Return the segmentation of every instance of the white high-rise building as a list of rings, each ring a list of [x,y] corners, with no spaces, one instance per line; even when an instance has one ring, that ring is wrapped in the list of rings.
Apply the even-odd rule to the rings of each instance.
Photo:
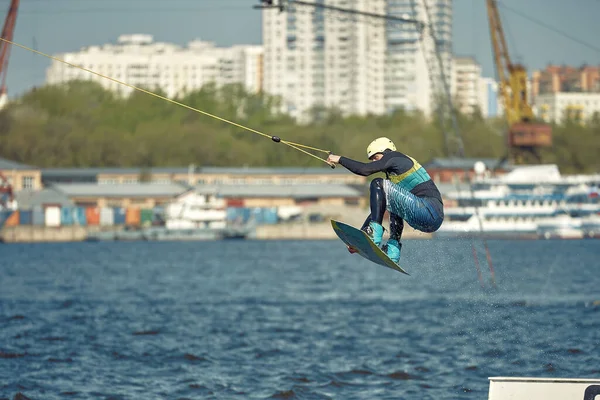
[[[406,82],[410,85],[413,73],[415,77],[415,83],[406,94],[409,98],[417,98],[413,104],[426,115],[430,115],[438,102],[447,102],[447,96],[452,93],[453,58],[452,53],[452,0],[388,0],[388,4],[395,5],[396,9],[390,9],[388,13],[415,19],[425,24],[423,30],[419,31],[412,27],[404,25],[405,30],[409,29],[410,36],[399,46],[400,59],[404,58],[407,63],[407,73],[405,77]],[[402,11],[411,10],[408,14]],[[388,40],[388,47],[392,42]],[[409,62],[414,59],[413,63]]]
[[[457,57],[454,58],[455,98],[458,108],[462,114],[472,114],[477,108],[481,109],[482,104],[481,77],[482,68],[472,57]]]
[[[479,85],[480,95],[479,99],[480,103],[480,109],[483,117],[489,118],[496,117],[500,117],[503,113],[503,108],[501,95],[498,84],[494,79],[486,77],[479,78]]]
[[[282,97],[281,111],[301,120],[311,120],[310,110],[316,107],[336,108],[348,115],[383,114],[401,108],[411,110],[418,109],[430,115],[434,90],[442,90],[435,45],[428,29],[422,32],[415,23],[388,22],[376,18],[352,15],[317,7],[294,4],[290,2],[284,13],[271,8],[263,10],[264,92]],[[450,84],[452,7],[451,0],[315,0],[316,3],[378,14],[385,14],[421,21],[434,30],[446,74],[446,83]]]
[[[218,86],[233,83],[241,83],[250,92],[262,91],[262,46],[236,46],[228,48],[217,48],[213,43],[196,40],[190,42],[186,48],[168,43],[154,42],[151,35],[136,34],[119,36],[117,44],[85,47],[78,52],[59,54],[57,58],[132,85],[153,90],[161,89],[169,97],[176,97],[200,88],[208,83],[214,83]],[[54,60],[47,71],[47,84],[56,84],[78,79],[99,81],[105,88],[127,95],[134,90],[118,83],[70,66]]]
[[[494,79],[481,76],[482,68],[473,57],[454,57],[453,80],[453,98],[461,113],[472,115],[477,109],[484,118],[495,117],[502,114],[502,107],[498,84]]]

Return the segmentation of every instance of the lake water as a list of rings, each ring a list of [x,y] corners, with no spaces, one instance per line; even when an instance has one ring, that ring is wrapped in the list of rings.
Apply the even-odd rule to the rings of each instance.
[[[0,398],[12,398],[18,391],[32,399],[354,399],[487,399],[490,376],[516,376],[599,378],[600,374],[600,243],[596,240],[566,241],[489,241],[495,275],[495,287],[486,262],[481,241],[474,242],[480,252],[482,283],[478,278],[470,240],[405,240],[401,264],[411,275],[407,276],[349,254],[340,241],[261,241],[26,244],[0,245]]]

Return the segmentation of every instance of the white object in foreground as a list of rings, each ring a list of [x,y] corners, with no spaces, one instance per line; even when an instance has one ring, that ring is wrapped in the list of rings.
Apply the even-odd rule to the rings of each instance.
[[[544,378],[522,377],[490,377],[489,400],[535,400],[539,399],[548,400],[595,400],[597,396],[600,400],[600,379],[568,378]]]

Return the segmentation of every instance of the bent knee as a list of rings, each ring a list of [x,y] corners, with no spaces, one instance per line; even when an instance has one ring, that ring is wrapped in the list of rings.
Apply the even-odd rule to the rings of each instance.
[[[437,231],[441,226],[443,222],[443,219],[439,219],[437,220],[429,222],[431,223],[424,224],[421,226],[419,230],[425,233],[433,233]]]
[[[370,186],[371,190],[379,190],[383,189],[383,179],[381,178],[376,178],[371,181]]]

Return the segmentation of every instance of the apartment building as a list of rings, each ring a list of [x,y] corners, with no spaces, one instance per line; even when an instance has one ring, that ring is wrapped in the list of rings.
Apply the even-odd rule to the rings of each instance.
[[[219,86],[232,83],[240,83],[251,93],[262,91],[262,46],[235,46],[227,48],[216,47],[214,43],[197,40],[192,41],[185,47],[163,42],[155,42],[152,35],[134,34],[120,36],[115,44],[86,47],[77,52],[59,54],[55,57],[135,86],[164,91],[168,97],[176,97],[200,88],[208,83],[215,83]],[[97,81],[108,89],[127,96],[133,89],[85,71],[69,66],[54,60],[47,71],[47,84],[57,84],[78,79]]]
[[[548,122],[561,123],[568,119],[584,124],[593,118],[600,118],[600,66],[591,66],[585,65],[580,67],[548,65],[545,69],[533,73],[531,86],[532,90],[534,110],[539,117]]]
[[[314,115],[310,111],[321,107],[336,108],[346,115],[384,114],[399,109],[420,110],[429,115],[432,108],[433,93],[444,90],[436,50],[440,51],[446,83],[450,81],[452,64],[451,47],[452,6],[450,0],[316,0],[320,4],[378,14],[387,14],[418,21],[428,27],[424,30],[415,22],[388,22],[377,18],[347,14],[321,8],[290,3],[283,14],[276,9],[263,9],[264,81],[264,91],[282,98],[281,111],[301,120],[310,120]],[[436,40],[431,35],[432,29]]]
[[[534,98],[539,95],[562,92],[583,92],[600,93],[600,66],[591,66],[585,65],[580,67],[576,67],[564,65],[563,66],[549,65],[543,70],[534,71],[532,75],[532,94]]]

